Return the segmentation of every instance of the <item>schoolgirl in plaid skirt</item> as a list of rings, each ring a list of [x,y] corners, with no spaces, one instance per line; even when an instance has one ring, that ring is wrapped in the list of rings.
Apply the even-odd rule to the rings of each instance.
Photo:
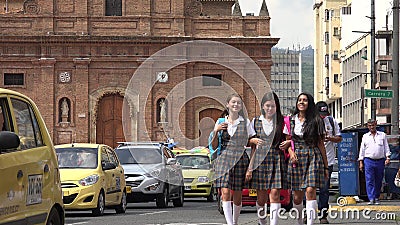
[[[303,207],[302,200],[306,191],[306,201],[307,225],[313,224],[317,214],[316,188],[323,186],[324,181],[328,176],[328,166],[325,147],[324,145],[325,129],[323,121],[318,115],[313,96],[307,93],[301,93],[297,98],[295,114],[291,119],[291,126],[292,140],[294,143],[294,150],[290,149],[290,160],[288,172],[289,182],[294,193],[294,208],[299,211],[298,225],[303,224],[302,213]]]
[[[250,188],[257,189],[257,200],[256,205],[259,218],[259,224],[264,225],[266,224],[265,216],[263,216],[267,207],[267,189],[271,190],[269,195],[270,203],[270,225],[276,225],[278,221],[278,212],[281,207],[280,200],[280,189],[287,189],[287,164],[284,158],[284,152],[280,148],[281,143],[290,138],[288,134],[288,129],[284,124],[284,120],[280,108],[278,96],[273,92],[264,94],[261,103],[261,109],[262,115],[253,119],[252,125],[256,133],[256,137],[251,139],[250,143],[256,144],[252,149],[251,160],[249,168],[246,174],[246,179],[250,180]]]
[[[223,210],[228,225],[238,224],[238,219],[240,214],[242,203],[242,189],[246,188],[245,178],[245,174],[249,164],[249,157],[245,151],[245,147],[248,143],[249,137],[255,134],[251,128],[250,121],[244,117],[243,110],[243,102],[240,96],[236,94],[232,94],[228,96],[226,106],[228,115],[224,118],[226,122],[222,123],[217,122],[214,128],[214,134],[211,142],[213,149],[217,149],[219,143],[221,147],[221,153],[214,161],[214,165],[216,181],[215,180],[216,187],[220,188]],[[233,210],[232,208],[232,204],[231,199],[233,199]],[[233,190],[233,196],[231,196],[231,190]]]

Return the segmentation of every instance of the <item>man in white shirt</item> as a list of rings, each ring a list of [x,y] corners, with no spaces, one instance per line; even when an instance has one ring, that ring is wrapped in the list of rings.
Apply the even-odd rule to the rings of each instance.
[[[377,121],[373,119],[369,119],[367,123],[368,128],[369,132],[363,135],[359,155],[359,167],[361,171],[365,170],[366,189],[369,200],[369,205],[374,204],[379,205],[379,199],[382,183],[384,172],[384,166],[390,163],[390,150],[385,132],[376,131]]]
[[[325,181],[324,186],[320,188],[319,193],[318,209],[320,210],[321,214],[320,220],[320,224],[329,224],[327,218],[329,206],[329,196],[330,178],[333,170],[333,166],[336,162],[335,163],[336,149],[336,144],[342,141],[341,133],[340,128],[337,121],[331,116],[329,112],[327,102],[321,101],[316,103],[317,108],[320,116],[323,119],[325,127],[326,135],[324,143],[325,145],[328,163],[329,173],[329,178]]]

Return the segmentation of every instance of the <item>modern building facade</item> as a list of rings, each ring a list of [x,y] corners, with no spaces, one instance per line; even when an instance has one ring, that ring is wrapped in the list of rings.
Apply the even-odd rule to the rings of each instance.
[[[341,28],[341,22],[340,18],[341,14],[350,13],[352,8],[347,7],[347,0],[316,0],[313,8],[314,12],[315,34],[315,46],[314,69],[314,83],[315,87],[314,92],[314,97],[316,101],[326,101],[329,106],[331,114],[340,121],[342,117],[342,113],[341,109],[342,105],[341,98],[342,95],[341,90],[342,79],[340,69],[340,50]]]
[[[273,64],[271,70],[271,89],[280,97],[281,110],[284,115],[292,115],[294,111],[296,105],[297,95],[302,91],[301,84],[302,71],[301,68],[302,63],[301,60],[301,53],[298,51],[288,51],[284,52],[280,52],[272,53],[272,58]]]
[[[370,47],[370,35],[365,35],[347,46],[345,52],[342,63],[343,93],[349,93],[342,96],[343,108],[343,113],[342,128],[345,129],[360,127],[368,120],[369,116],[368,110],[371,106],[371,100],[364,98],[364,90],[370,88],[370,63],[366,59],[366,55]]]
[[[238,49],[238,54],[244,53],[252,58],[265,77],[269,81],[272,62],[270,49],[278,42],[278,38],[270,37],[270,17],[264,0],[258,16],[242,16],[238,0],[159,0],[155,1],[139,0],[74,0],[26,0],[1,0],[0,21],[0,87],[13,89],[28,95],[37,102],[46,122],[55,144],[79,142],[104,143],[114,147],[118,141],[145,141],[148,137],[154,141],[165,141],[168,135],[185,147],[207,144],[208,133],[212,128],[212,123],[200,123],[205,118],[217,119],[224,108],[224,104],[206,96],[191,98],[192,87],[188,85],[181,86],[181,94],[174,99],[169,99],[168,94],[179,84],[193,78],[203,79],[201,93],[229,94],[217,92],[222,83],[226,83],[242,96],[250,117],[258,114],[256,98],[250,87],[236,72],[211,60],[219,60],[225,53],[217,48],[211,51],[203,50],[200,54],[211,59],[207,62],[188,62],[186,48],[179,48],[173,57],[181,63],[165,72],[156,67],[149,67],[143,74],[146,79],[128,92],[126,89],[134,73],[157,52],[173,45],[189,41],[203,40],[223,43]],[[233,58],[226,64],[247,68],[247,63]],[[181,106],[173,105],[177,99],[188,100]],[[155,84],[148,90],[143,89],[150,83]],[[129,115],[124,120],[122,115]]]

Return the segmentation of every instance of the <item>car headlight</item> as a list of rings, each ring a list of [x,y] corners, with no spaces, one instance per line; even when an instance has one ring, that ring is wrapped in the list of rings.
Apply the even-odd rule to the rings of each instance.
[[[209,178],[206,176],[199,176],[198,178],[198,182],[202,183],[206,183],[209,182]]]
[[[89,186],[94,184],[99,180],[99,176],[97,175],[91,175],[87,177],[80,180],[79,179],[79,184],[83,186]]]
[[[161,172],[161,169],[156,169],[150,172],[145,174],[146,176],[151,177],[159,177]]]

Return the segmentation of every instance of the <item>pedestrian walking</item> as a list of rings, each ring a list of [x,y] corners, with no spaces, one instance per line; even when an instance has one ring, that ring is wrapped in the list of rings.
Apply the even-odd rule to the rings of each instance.
[[[328,179],[325,180],[323,187],[320,187],[319,192],[318,210],[321,212],[320,219],[320,224],[330,224],[327,218],[328,214],[329,204],[329,196],[330,178],[333,170],[333,166],[336,162],[335,163],[336,153],[336,144],[342,141],[341,132],[338,123],[330,114],[327,103],[323,101],[318,101],[316,105],[320,116],[323,120],[325,128],[325,139],[324,144],[325,146],[329,170]]]
[[[257,190],[257,200],[256,204],[257,210],[257,214],[259,218],[259,225],[266,225],[266,215],[268,190],[270,189],[269,197],[270,203],[270,224],[274,225],[278,224],[278,212],[281,207],[280,198],[280,189],[288,189],[287,180],[287,164],[284,158],[284,152],[280,148],[281,144],[285,145],[286,140],[290,141],[288,130],[284,123],[284,118],[281,112],[278,96],[274,93],[269,92],[264,95],[261,102],[261,115],[256,117],[252,121],[252,127],[257,135],[249,141],[253,144],[249,167],[246,173],[246,180],[250,182],[249,187]]]
[[[365,173],[366,187],[367,194],[369,201],[369,205],[375,204],[380,205],[379,198],[380,195],[384,173],[385,164],[387,166],[390,162],[390,151],[386,135],[384,132],[378,131],[376,130],[377,122],[375,119],[370,119],[367,121],[367,125],[369,132],[363,135],[359,153],[359,169]]]
[[[325,137],[325,128],[322,120],[318,114],[313,96],[307,93],[300,93],[297,98],[295,112],[291,119],[291,136],[294,143],[294,151],[289,148],[290,160],[294,166],[289,163],[288,171],[289,183],[294,194],[294,208],[298,211],[297,225],[303,224],[303,203],[304,191],[306,194],[306,201],[307,225],[313,224],[316,216],[317,207],[316,192],[316,188],[323,187],[325,180],[328,176],[328,165],[324,143]]]
[[[228,225],[237,225],[242,205],[242,189],[246,188],[245,183],[245,174],[249,164],[249,157],[245,151],[245,146],[248,146],[249,137],[256,135],[251,127],[249,119],[247,119],[243,112],[243,102],[241,97],[235,93],[228,96],[226,106],[227,115],[222,123],[217,121],[214,128],[214,132],[211,143],[213,149],[218,149],[219,154],[214,161],[216,181],[215,182],[216,188],[220,188],[221,190],[222,205],[226,221]],[[233,192],[233,196],[231,196],[231,189]],[[232,204],[231,199],[233,199],[233,209]]]

